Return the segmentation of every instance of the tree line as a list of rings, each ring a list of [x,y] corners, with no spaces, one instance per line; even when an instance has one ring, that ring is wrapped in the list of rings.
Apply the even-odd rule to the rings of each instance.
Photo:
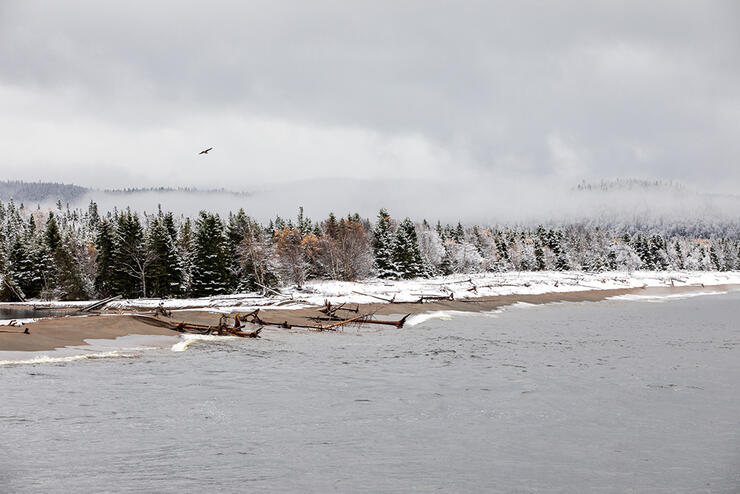
[[[277,218],[263,225],[241,210],[224,217],[203,210],[195,219],[160,210],[152,214],[139,214],[128,209],[101,213],[93,201],[87,209],[71,209],[58,203],[55,210],[28,209],[11,201],[0,206],[0,300],[13,301],[25,298],[76,300],[119,295],[126,297],[194,297],[267,290],[282,285],[302,285],[309,279],[358,280],[374,276],[391,279],[406,279],[458,273],[557,270],[605,271],[610,270],[740,270],[740,241],[732,235],[703,238],[681,235],[665,235],[658,231],[582,224],[493,227],[417,223],[408,218],[398,220],[382,209],[373,222],[356,214],[338,218],[333,214],[318,222],[304,216],[302,207],[294,219]]]

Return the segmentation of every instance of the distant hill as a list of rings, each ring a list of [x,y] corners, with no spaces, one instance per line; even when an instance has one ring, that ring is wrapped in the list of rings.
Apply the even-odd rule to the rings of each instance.
[[[28,204],[58,202],[74,204],[88,194],[94,193],[95,199],[104,196],[121,196],[151,194],[172,194],[201,195],[222,194],[234,196],[247,197],[250,193],[233,191],[222,189],[201,189],[189,187],[161,187],[139,188],[107,189],[103,190],[85,187],[72,184],[66,184],[51,182],[30,182],[5,180],[0,182],[0,201],[8,202],[12,198],[15,202]]]
[[[202,189],[190,187],[179,187],[175,188],[171,187],[149,187],[147,188],[135,188],[107,189],[103,190],[104,193],[109,194],[118,194],[127,195],[125,194],[156,193],[182,193],[205,194],[215,194],[213,193],[241,196],[248,196],[249,192],[234,191],[222,188],[214,189]]]
[[[644,191],[655,190],[667,190],[686,191],[686,187],[679,183],[671,181],[653,180],[645,180],[641,179],[627,178],[628,179],[602,180],[597,183],[588,183],[584,180],[574,188],[578,191],[613,191],[636,190]]]
[[[12,199],[17,202],[30,203],[61,200],[63,202],[74,202],[90,191],[88,188],[72,184],[65,184],[50,182],[0,181],[0,200],[5,201]]]

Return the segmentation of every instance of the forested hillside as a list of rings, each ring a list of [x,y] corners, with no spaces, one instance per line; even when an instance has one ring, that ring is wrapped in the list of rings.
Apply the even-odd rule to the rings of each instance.
[[[740,247],[737,224],[731,224],[707,238],[675,233],[674,225],[640,230],[638,225],[620,229],[596,224],[541,225],[535,228],[506,226],[448,225],[394,218],[383,209],[373,221],[354,214],[339,218],[331,214],[320,222],[304,217],[302,208],[295,219],[286,220],[278,217],[262,225],[240,210],[225,217],[203,211],[195,219],[161,211],[143,216],[130,210],[101,213],[93,201],[86,210],[58,207],[54,210],[29,209],[12,202],[0,203],[0,299],[9,301],[35,297],[68,300],[120,295],[127,297],[173,297],[202,296],[259,290],[284,284],[302,285],[308,279],[356,280],[374,276],[385,278],[412,278],[455,273],[556,270],[581,270],[590,271],[651,269],[740,270]]]
[[[85,194],[91,189],[71,184],[67,184],[48,182],[34,182],[12,181],[7,181],[0,181],[0,200],[5,201],[12,199],[18,203],[33,204],[50,201],[55,202],[58,200],[64,203],[73,202],[81,198]]]

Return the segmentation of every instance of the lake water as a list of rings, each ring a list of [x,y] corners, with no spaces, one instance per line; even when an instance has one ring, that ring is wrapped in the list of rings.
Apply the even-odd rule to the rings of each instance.
[[[66,314],[70,314],[71,310],[57,309],[35,309],[31,307],[25,308],[27,307],[0,307],[0,320],[26,319],[31,318],[37,318],[58,316],[62,316]]]
[[[107,358],[29,365],[0,365],[0,493],[54,492],[397,492],[740,493],[740,292],[660,302],[617,300],[535,306],[517,305],[495,314],[426,319],[404,329],[363,330],[343,333],[307,333],[266,329],[263,340],[239,339],[193,341],[182,353],[169,350],[178,338],[152,338],[148,344],[161,349],[122,351],[131,358]]]

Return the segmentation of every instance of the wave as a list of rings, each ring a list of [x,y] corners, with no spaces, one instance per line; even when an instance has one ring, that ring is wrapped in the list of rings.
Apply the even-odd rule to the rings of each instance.
[[[29,359],[9,360],[0,360],[0,366],[26,365],[43,364],[50,364],[67,362],[91,359],[122,358],[135,358],[136,355],[112,351],[108,352],[104,352],[62,356],[37,355]]]
[[[628,294],[609,297],[605,300],[639,301],[650,302],[664,302],[674,300],[678,300],[703,296],[722,295],[729,293],[729,291],[706,291],[704,292],[674,293],[672,294],[658,294],[646,295]]]
[[[182,352],[186,350],[190,345],[197,341],[222,341],[226,339],[236,339],[236,337],[230,336],[206,335],[201,335],[187,334],[181,336],[181,341],[171,346],[171,351],[176,352]]]
[[[405,323],[406,326],[415,326],[430,320],[438,319],[441,320],[450,320],[455,317],[468,317],[472,316],[495,317],[502,312],[502,309],[494,309],[496,310],[477,312],[457,311],[453,310],[435,311],[412,315]]]

